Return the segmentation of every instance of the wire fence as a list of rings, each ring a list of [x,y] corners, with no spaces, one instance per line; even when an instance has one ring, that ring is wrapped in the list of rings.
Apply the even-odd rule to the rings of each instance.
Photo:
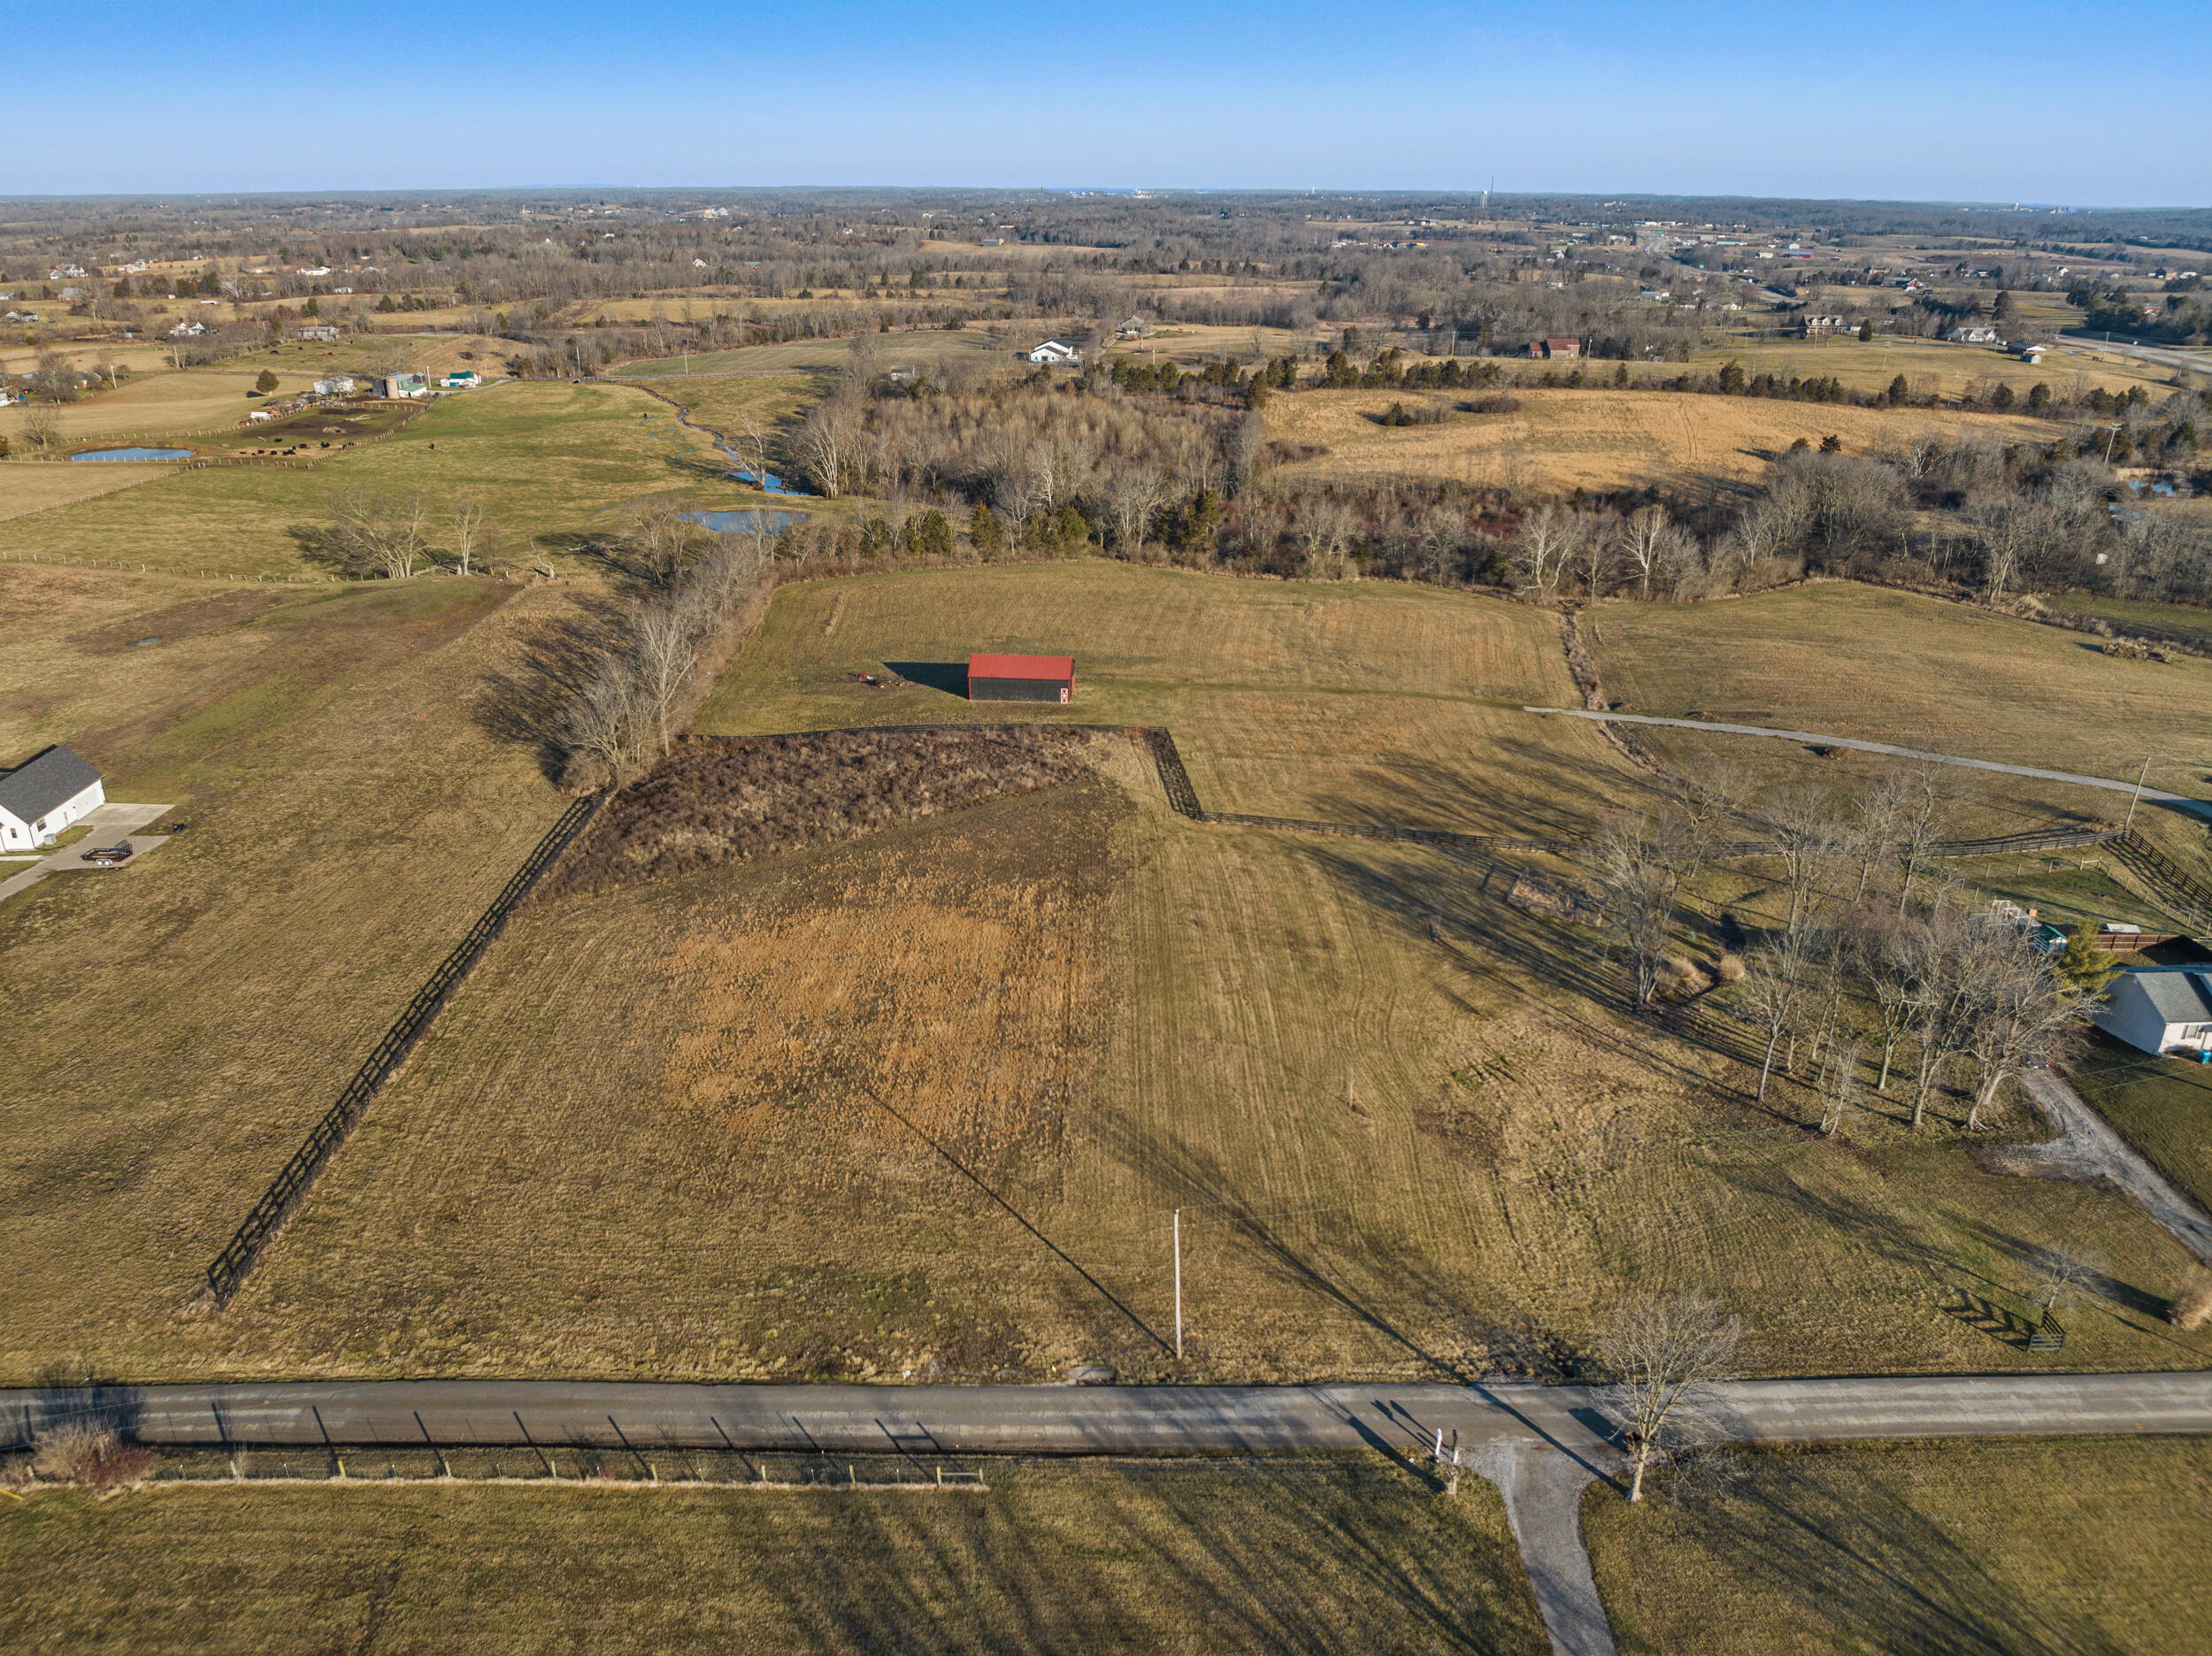
[[[206,1269],[206,1280],[219,1307],[227,1305],[271,1241],[331,1157],[356,1127],[380,1087],[431,1024],[448,997],[480,958],[515,907],[588,822],[600,801],[595,796],[572,802],[462,940],[439,965],[278,1175],[224,1249]]]

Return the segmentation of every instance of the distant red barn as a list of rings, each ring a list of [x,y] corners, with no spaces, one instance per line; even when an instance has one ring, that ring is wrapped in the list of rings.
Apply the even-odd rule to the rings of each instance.
[[[968,673],[968,694],[971,700],[1024,701],[1067,703],[1072,699],[1073,657],[1065,656],[1052,656],[981,654],[970,656]]]

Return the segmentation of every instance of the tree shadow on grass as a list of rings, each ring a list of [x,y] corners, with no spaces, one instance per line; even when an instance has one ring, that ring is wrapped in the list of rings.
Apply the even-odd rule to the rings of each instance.
[[[2057,1590],[2032,1600],[1983,1564],[1988,1539],[1978,1525],[1966,1531],[1916,1505],[1909,1490],[1887,1487],[1888,1479],[1824,1475],[1837,1456],[1956,1455],[1955,1449],[1915,1447],[1878,1451],[1709,1451],[1662,1475],[1659,1486],[1701,1551],[1749,1580],[1782,1584],[1811,1624],[1805,1631],[1824,1647],[1916,1652],[1930,1656],[2117,1656],[2124,1648],[2069,1608],[2073,1594]],[[1693,1483],[1699,1460],[1732,1459],[1740,1474],[1724,1493],[1706,1499],[1675,1486]],[[2001,1502],[2004,1491],[1993,1487],[1982,1499]]]
[[[530,627],[510,663],[488,666],[480,676],[469,709],[472,721],[495,740],[531,749],[548,779],[557,778],[568,751],[566,720],[568,711],[598,676],[621,636],[626,619],[626,609],[611,595],[580,594],[569,613],[541,619]]]
[[[1345,1649],[1537,1652],[1546,1647],[1516,1554],[1502,1536],[1438,1509],[1412,1476],[1378,1458],[1228,1456],[1194,1460],[997,1464],[987,1498],[879,1497],[787,1504],[766,1519],[732,1508],[732,1550],[749,1557],[792,1629],[794,1646],[828,1651],[1232,1650],[1320,1654]],[[1053,1485],[1080,1480],[1085,1498],[1079,1506]]]

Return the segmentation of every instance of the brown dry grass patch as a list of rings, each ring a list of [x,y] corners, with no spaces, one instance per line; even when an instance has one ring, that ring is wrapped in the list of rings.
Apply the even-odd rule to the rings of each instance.
[[[1327,456],[1283,469],[1284,478],[1363,475],[1449,479],[1481,486],[1606,491],[1701,479],[1751,479],[1800,437],[1816,445],[1827,433],[1839,436],[1847,453],[1873,454],[1933,432],[1952,439],[1976,433],[2001,441],[2048,440],[2050,426],[2023,417],[1854,407],[1652,391],[1517,388],[1517,410],[1484,414],[1454,414],[1442,424],[1386,428],[1375,422],[1393,403],[1455,408],[1463,395],[1391,390],[1304,392],[1271,400],[1264,416],[1271,441],[1324,447]]]
[[[1084,732],[1034,727],[1018,731],[828,732],[784,737],[689,740],[647,776],[615,794],[581,845],[571,851],[548,887],[555,893],[603,890],[637,880],[666,878],[775,852],[853,839],[895,823],[964,809],[1002,795],[1031,792],[1072,779],[1087,769]]]

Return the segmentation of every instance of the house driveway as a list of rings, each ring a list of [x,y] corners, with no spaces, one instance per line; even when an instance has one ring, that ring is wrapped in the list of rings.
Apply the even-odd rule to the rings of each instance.
[[[96,808],[79,822],[91,825],[95,832],[81,841],[75,842],[27,867],[0,883],[0,901],[4,901],[50,874],[74,871],[89,873],[116,871],[83,862],[81,853],[97,844],[111,844],[127,838],[135,855],[121,867],[132,867],[141,857],[165,843],[169,835],[142,835],[131,832],[154,823],[174,808],[169,804],[110,802]]]

